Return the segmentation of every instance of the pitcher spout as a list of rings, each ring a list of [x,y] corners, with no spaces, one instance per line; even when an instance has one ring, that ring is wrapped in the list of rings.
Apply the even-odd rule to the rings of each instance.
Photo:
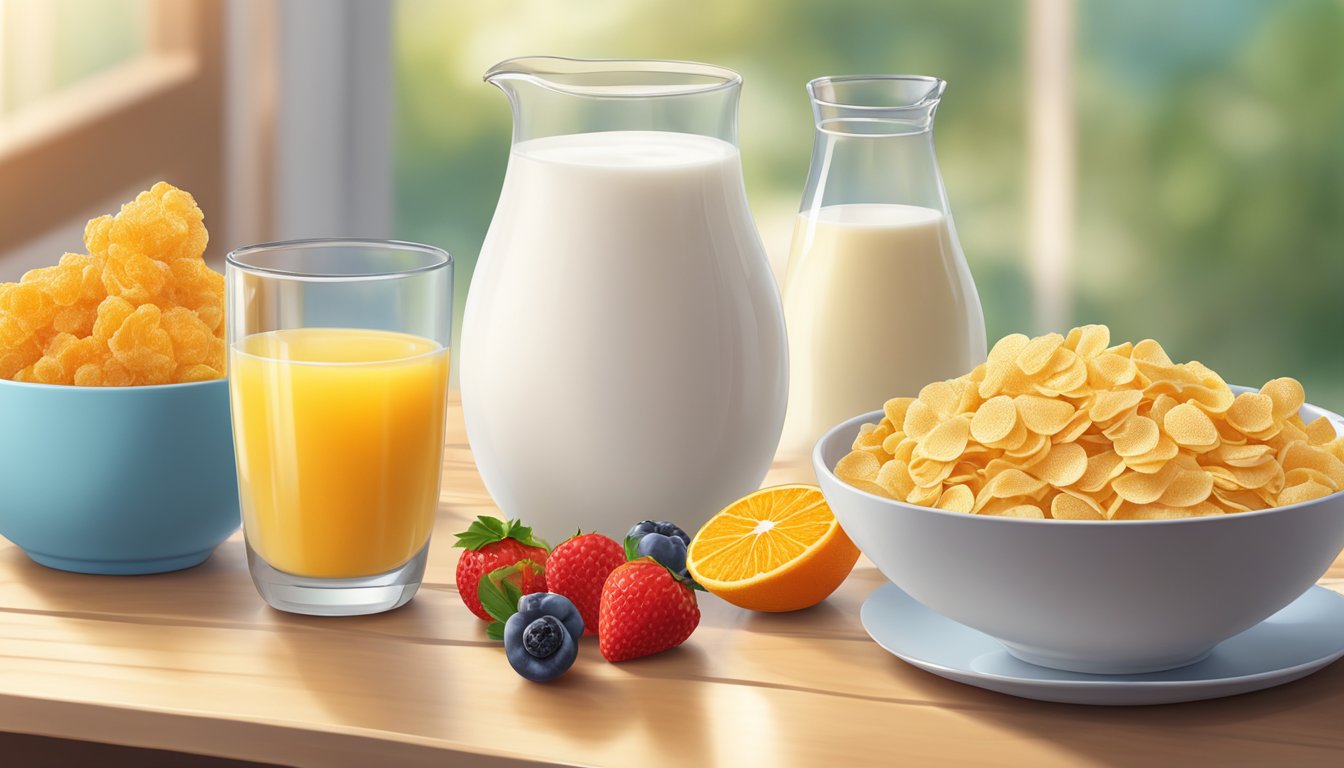
[[[738,86],[742,80],[737,73],[724,67],[694,62],[665,60],[621,59],[591,59],[545,56],[532,56],[508,59],[493,66],[484,74],[484,80],[498,85],[502,82],[521,80],[554,90],[577,95],[635,98],[699,93]]]
[[[629,59],[588,59],[540,56],[507,59],[486,70],[483,80],[500,88],[508,97],[514,112],[514,141],[597,130],[650,130],[703,134],[735,143],[737,103],[742,78],[727,68],[693,62]]]

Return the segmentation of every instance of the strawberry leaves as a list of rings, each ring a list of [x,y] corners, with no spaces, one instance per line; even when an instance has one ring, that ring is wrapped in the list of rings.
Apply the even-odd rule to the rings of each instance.
[[[687,573],[683,578],[677,577],[677,574],[673,574],[682,584],[693,590],[697,590],[703,592],[708,592],[705,588],[697,582]]]
[[[508,566],[498,568],[481,577],[478,586],[478,597],[483,607],[493,620],[486,628],[487,634],[493,640],[502,641],[504,626],[510,616],[517,612],[518,603],[524,593],[524,586],[532,579],[544,574],[544,568],[533,560],[525,559]]]
[[[464,532],[456,534],[457,540],[453,546],[473,550],[479,550],[490,544],[510,538],[514,539],[527,546],[539,547],[546,550],[550,549],[546,542],[534,535],[531,527],[523,525],[519,519],[505,521],[498,518],[487,516],[479,516]]]

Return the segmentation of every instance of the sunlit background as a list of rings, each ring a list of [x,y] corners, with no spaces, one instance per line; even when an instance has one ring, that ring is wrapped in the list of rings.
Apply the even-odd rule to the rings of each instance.
[[[197,145],[190,130],[175,139],[215,159],[212,167],[180,166],[201,186],[215,257],[246,240],[303,234],[392,236],[442,245],[458,257],[458,311],[503,178],[509,142],[509,109],[503,96],[481,81],[481,72],[500,59],[528,54],[696,59],[733,67],[745,76],[740,131],[748,194],[770,254],[781,268],[807,169],[813,127],[803,84],[815,75],[892,72],[935,74],[950,82],[934,130],[956,225],[984,302],[991,339],[1013,331],[1038,332],[1084,322],[1108,322],[1119,338],[1157,337],[1177,359],[1199,358],[1233,382],[1258,384],[1275,375],[1299,376],[1313,401],[1344,408],[1344,8],[1342,0],[882,0],[589,0],[581,4],[536,0],[370,2],[235,0],[0,0],[0,279],[14,279],[39,256],[77,248],[78,221],[183,161],[160,157],[162,146],[118,143],[105,156],[144,153],[143,172],[101,181],[97,162],[41,179],[22,153],[40,141],[51,102],[145,56],[196,55],[198,75],[220,56],[218,135]],[[59,204],[85,173],[98,189],[49,220],[13,214],[34,187],[51,188],[46,206]],[[902,301],[902,285],[891,285],[891,302]],[[171,32],[194,24],[195,37]]]

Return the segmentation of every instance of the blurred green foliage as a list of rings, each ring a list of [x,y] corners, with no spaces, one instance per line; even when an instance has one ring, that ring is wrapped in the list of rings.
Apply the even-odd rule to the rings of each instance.
[[[1138,0],[1122,4],[1090,0],[1079,7],[1080,230],[1075,273],[1078,316],[1109,322],[1119,337],[1160,339],[1175,359],[1198,358],[1234,382],[1255,386],[1274,376],[1291,375],[1303,380],[1311,400],[1338,410],[1344,407],[1344,106],[1344,4],[1330,0],[1188,0],[1178,3]]]
[[[1258,384],[1277,374],[1300,377],[1314,402],[1344,408],[1344,327],[1337,297],[1344,282],[1344,5],[1336,0],[1135,0],[1078,0],[1077,61],[1079,220],[1072,290],[1075,322],[1108,322],[1118,339],[1158,338],[1177,359],[1199,358],[1237,383]],[[398,0],[395,19],[397,88],[397,236],[444,246],[458,257],[458,319],[475,258],[491,217],[507,160],[511,117],[504,97],[481,81],[481,74],[499,59],[534,54],[703,60],[732,67],[745,76],[740,131],[748,195],[771,257],[782,261],[806,176],[813,126],[803,84],[818,75],[889,72],[937,74],[950,82],[935,128],[937,149],[962,244],[979,286],[991,340],[1014,331],[1033,332],[1026,246],[1026,120],[1031,86],[1026,77],[1025,3],[1020,0],[831,0],[589,0],[581,4],[526,0],[477,3]]]

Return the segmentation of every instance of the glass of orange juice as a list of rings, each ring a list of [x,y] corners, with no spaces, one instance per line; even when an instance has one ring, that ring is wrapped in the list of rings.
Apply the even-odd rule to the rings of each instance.
[[[308,240],[257,245],[236,250],[227,256],[228,372],[243,524],[251,575],[261,596],[276,609],[312,615],[359,615],[395,609],[411,600],[422,581],[439,493],[442,464],[452,308],[452,259],[446,252],[430,246],[390,241]]]

